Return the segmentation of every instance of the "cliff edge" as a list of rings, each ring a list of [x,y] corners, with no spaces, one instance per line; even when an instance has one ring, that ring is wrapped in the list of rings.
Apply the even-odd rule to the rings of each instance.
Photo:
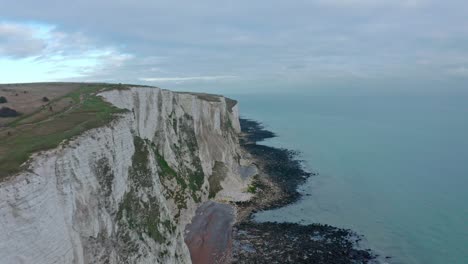
[[[219,96],[201,94],[177,93],[153,87],[126,87],[122,89],[106,89],[97,95],[120,110],[115,118],[105,125],[90,129],[61,143],[57,147],[34,154],[20,172],[0,182],[0,259],[2,263],[35,263],[39,264],[66,263],[191,263],[189,253],[184,241],[184,228],[190,222],[198,204],[212,198],[229,201],[240,201],[249,199],[250,194],[244,191],[249,181],[243,172],[250,166],[239,145],[238,135],[240,131],[238,107],[235,101]]]

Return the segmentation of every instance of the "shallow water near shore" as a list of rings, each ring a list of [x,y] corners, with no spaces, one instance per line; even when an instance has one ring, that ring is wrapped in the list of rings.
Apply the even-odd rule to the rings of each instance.
[[[351,229],[365,236],[369,244],[378,253],[391,256],[390,263],[468,263],[468,191],[468,103],[468,98],[452,97],[388,97],[366,96],[358,97],[287,95],[255,95],[231,96],[240,101],[240,108],[243,116],[263,122],[269,130],[277,133],[279,137],[266,141],[267,145],[285,147],[301,151],[306,166],[320,174],[311,178],[299,189],[304,195],[300,202],[279,209],[257,213],[254,218],[259,221],[284,221],[308,224],[317,222]]]

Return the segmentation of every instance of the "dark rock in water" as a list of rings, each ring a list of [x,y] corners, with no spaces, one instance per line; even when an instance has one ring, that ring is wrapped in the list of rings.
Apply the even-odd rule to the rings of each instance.
[[[282,200],[263,209],[271,209],[281,207],[287,204],[297,201],[300,197],[297,187],[305,182],[312,174],[312,173],[304,171],[301,161],[297,159],[299,152],[282,148],[278,148],[255,144],[258,142],[268,138],[276,137],[275,133],[265,130],[261,124],[255,121],[246,119],[240,119],[241,128],[245,138],[241,140],[241,144],[252,156],[261,161],[261,169],[264,173],[268,174],[272,181],[279,185],[283,189],[285,196]]]
[[[276,137],[276,135],[272,132],[264,129],[264,127],[258,122],[249,119],[245,119],[241,118],[240,121],[241,130],[246,134],[246,136],[242,141],[241,143],[252,142],[259,142],[264,140],[265,139]]]
[[[234,233],[234,238],[236,242],[233,254],[233,263],[269,263],[267,264],[279,263],[367,263],[375,257],[368,251],[356,249],[353,244],[348,238],[354,234],[349,230],[337,228],[327,225],[315,224],[306,226],[292,223],[257,223],[249,222],[238,225],[237,229]]]
[[[376,258],[370,250],[357,249],[357,244],[360,238],[350,230],[320,224],[304,225],[289,223],[278,223],[274,222],[256,223],[249,218],[236,224],[233,234],[234,244],[232,255],[233,263],[245,264],[304,263],[367,263]],[[253,207],[251,213],[268,209],[281,207],[296,201],[300,198],[301,194],[297,191],[297,187],[305,182],[307,178],[317,173],[306,172],[297,158],[299,152],[255,144],[265,139],[275,137],[274,133],[268,131],[259,123],[251,120],[240,119],[241,126],[244,137],[241,141],[242,146],[257,160],[260,171],[268,175],[268,180],[280,189],[279,193],[272,194],[272,188],[260,180],[256,183],[260,191],[256,195],[261,197],[247,202],[237,203],[238,208]],[[265,196],[273,197],[265,200]]]
[[[20,115],[20,113],[13,109],[6,107],[2,107],[0,110],[0,117],[15,117]]]

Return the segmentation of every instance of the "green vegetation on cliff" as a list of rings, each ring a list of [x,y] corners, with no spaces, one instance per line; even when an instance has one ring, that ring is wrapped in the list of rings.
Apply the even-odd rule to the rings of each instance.
[[[144,240],[144,234],[158,243],[162,243],[166,241],[165,233],[174,233],[175,227],[170,220],[162,220],[159,202],[156,196],[151,195],[154,191],[154,178],[157,174],[150,169],[150,143],[134,135],[135,152],[132,158],[132,167],[129,168],[129,183],[130,189],[126,192],[117,212],[117,218],[122,225],[127,227],[119,230],[119,238],[123,243],[128,236],[128,232],[136,232],[141,239]],[[173,173],[168,166],[164,169],[168,172]],[[131,248],[130,243],[127,247]]]
[[[165,159],[163,155],[159,153],[157,147],[153,144],[153,149],[159,170],[158,174],[165,191],[165,195],[167,199],[173,199],[180,213],[181,210],[187,208],[187,201],[192,200],[196,202],[201,202],[201,193],[205,178],[198,152],[198,145],[193,126],[193,119],[188,115],[184,115],[184,117],[177,119],[174,114],[170,114],[171,122],[167,125],[175,126],[174,131],[177,131],[180,144],[174,144],[173,148],[177,162],[180,166],[175,169],[171,167]]]
[[[0,138],[0,179],[20,171],[20,166],[29,159],[32,153],[57,147],[62,141],[71,139],[87,130],[108,124],[114,118],[116,113],[125,111],[117,108],[106,102],[97,94],[105,90],[118,89],[124,88],[118,85],[100,84],[83,84],[81,87],[64,96],[53,101],[61,100],[67,102],[66,108],[59,112],[54,112],[52,106],[39,109],[37,112],[21,117],[0,130],[2,134]]]
[[[225,179],[227,171],[226,167],[223,162],[216,161],[214,167],[213,165],[212,173],[208,179],[209,183],[209,198],[215,198],[216,194],[220,191],[222,190],[221,181]]]
[[[153,148],[156,158],[157,163],[160,170],[159,173],[159,177],[162,184],[165,188],[166,194],[166,198],[173,199],[180,213],[180,210],[187,208],[187,199],[188,199],[186,190],[187,188],[187,184],[185,180],[180,173],[178,173],[173,169],[169,165],[165,159],[157,152],[156,148]],[[168,184],[174,180],[177,185],[171,188]]]

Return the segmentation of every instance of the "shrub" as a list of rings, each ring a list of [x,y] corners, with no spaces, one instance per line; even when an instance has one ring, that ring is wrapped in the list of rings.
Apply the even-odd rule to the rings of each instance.
[[[15,117],[20,115],[20,113],[13,109],[6,107],[2,107],[0,110],[0,117]]]
[[[50,100],[49,101],[48,97],[43,97],[42,100],[44,102],[49,102]]]
[[[257,189],[257,186],[255,185],[249,185],[247,189],[247,192],[250,193],[255,194]]]
[[[0,103],[7,103],[8,101],[7,100],[4,96],[0,96]]]

